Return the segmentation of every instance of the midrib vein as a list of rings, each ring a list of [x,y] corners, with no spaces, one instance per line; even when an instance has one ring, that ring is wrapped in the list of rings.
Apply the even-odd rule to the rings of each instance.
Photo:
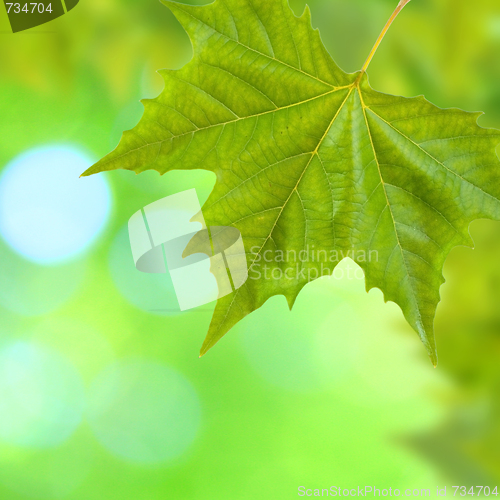
[[[335,115],[329,124],[326,130],[315,149],[311,154],[311,157],[304,168],[295,186],[288,197],[278,215],[269,234],[266,238],[263,244],[255,255],[255,257],[251,264],[247,267],[249,271],[269,239],[270,239],[284,209],[293,194],[297,189],[303,177],[314,157],[318,152],[320,147],[337,118],[347,102],[355,87],[351,86],[349,91],[346,97],[338,109]],[[236,290],[232,299],[227,308],[225,316],[219,323],[219,325],[216,331],[212,333],[211,338],[217,335],[222,328],[241,290],[248,285],[245,281],[244,285]]]
[[[256,259],[269,239],[270,239],[277,224],[284,210],[295,191],[296,192],[299,185],[301,181],[313,159],[318,153],[319,149],[330,130],[352,93],[354,89],[352,86],[347,95],[332,119],[323,135],[319,141],[314,151],[312,151],[311,156],[304,168],[296,183],[294,187],[291,191],[288,197],[285,201],[271,229],[269,234],[266,238],[249,267],[249,270],[255,262]]]
[[[241,117],[231,120],[198,128],[176,135],[171,134],[171,136],[161,140],[144,144],[136,148],[130,149],[120,155],[116,155],[97,163],[96,166],[102,167],[108,163],[116,161],[135,152],[145,148],[158,145],[193,134],[211,129],[236,123],[245,120],[256,118],[281,111],[287,109],[293,108],[335,93],[349,87],[343,87],[341,88],[337,88],[327,92],[299,102],[251,115]],[[134,134],[144,140],[132,128],[129,132]],[[190,121],[185,116],[186,120]],[[163,105],[163,103],[159,103],[158,104]],[[174,110],[178,113],[180,111]],[[97,170],[101,171],[102,169]]]
[[[356,86],[360,100],[361,107],[367,131],[372,149],[380,180],[382,187],[393,225],[394,232],[398,247],[399,247],[403,263],[409,282],[409,287],[411,291],[421,327],[424,331],[421,333],[425,333],[419,306],[415,292],[411,283],[411,277],[404,254],[404,250],[401,244],[397,230],[394,215],[389,200],[384,180],[381,171],[377,153],[375,148],[373,139],[367,117],[366,112],[367,107],[364,102],[360,88]]]

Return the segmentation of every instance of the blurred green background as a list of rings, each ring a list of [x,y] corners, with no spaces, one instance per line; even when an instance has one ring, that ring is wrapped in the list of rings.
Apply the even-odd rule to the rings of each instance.
[[[163,87],[157,68],[181,68],[191,57],[190,41],[171,13],[156,0],[82,0],[74,10],[51,23],[14,35],[0,6],[0,254],[0,499],[14,500],[31,498],[88,500],[221,499],[283,499],[296,497],[299,485],[308,488],[375,486],[382,488],[432,488],[456,485],[499,485],[500,477],[500,222],[476,221],[470,226],[476,249],[454,248],[446,263],[436,326],[440,365],[434,370],[418,338],[393,303],[385,304],[378,289],[365,294],[363,280],[347,278],[314,282],[303,289],[291,314],[283,297],[275,297],[236,327],[202,360],[197,355],[209,323],[213,305],[181,313],[157,311],[176,306],[169,277],[140,274],[133,266],[126,227],[129,217],[140,208],[167,195],[194,187],[203,203],[215,183],[212,174],[203,171],[135,174],[119,171],[77,181],[80,171],[116,146],[122,131],[135,125],[143,111],[138,99],[157,95]],[[500,128],[500,4],[495,0],[414,0],[407,6],[386,37],[369,69],[370,81],[376,90],[408,96],[423,94],[438,106],[486,111],[479,123]],[[393,0],[310,0],[313,20],[333,58],[348,72],[359,69],[397,1]],[[76,171],[59,171],[52,166],[69,161]],[[306,1],[291,0],[291,7],[300,15]],[[7,227],[1,219],[8,212],[16,222]],[[41,156],[50,168],[41,171]]]

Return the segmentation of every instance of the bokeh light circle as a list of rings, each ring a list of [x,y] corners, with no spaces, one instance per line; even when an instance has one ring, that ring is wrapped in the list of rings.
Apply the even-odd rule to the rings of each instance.
[[[57,446],[69,438],[81,422],[84,405],[84,392],[83,383],[78,373],[66,359],[55,351],[33,343],[18,341],[4,346],[0,352],[0,440],[13,445],[39,449]]]
[[[30,150],[14,159],[4,170],[0,179],[0,234],[13,249],[27,259],[40,264],[53,264],[67,260],[87,249],[102,230],[109,216],[111,199],[108,185],[103,175],[79,178],[80,174],[91,165],[92,161],[80,151],[75,148],[58,146]]]
[[[122,459],[144,465],[158,465],[180,457],[194,441],[199,427],[200,419],[200,406],[198,397],[192,386],[181,374],[162,364],[141,360],[128,360],[112,364],[99,375],[91,386],[87,414],[90,425],[99,442],[112,453]]]

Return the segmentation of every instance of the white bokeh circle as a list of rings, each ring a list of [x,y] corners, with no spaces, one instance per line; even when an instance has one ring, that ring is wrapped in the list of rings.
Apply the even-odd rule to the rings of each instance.
[[[68,260],[88,248],[102,230],[109,216],[111,201],[110,191],[105,178],[101,175],[80,178],[81,174],[94,162],[77,148],[66,146],[55,146],[34,149],[22,154],[10,162],[3,171],[0,180],[0,234],[13,249],[27,259],[40,264],[54,264]]]

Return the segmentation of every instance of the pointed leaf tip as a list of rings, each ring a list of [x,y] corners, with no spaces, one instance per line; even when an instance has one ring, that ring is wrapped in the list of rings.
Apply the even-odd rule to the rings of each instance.
[[[437,351],[435,350],[433,350],[429,355],[430,358],[434,368],[437,368],[438,364],[438,360]]]

